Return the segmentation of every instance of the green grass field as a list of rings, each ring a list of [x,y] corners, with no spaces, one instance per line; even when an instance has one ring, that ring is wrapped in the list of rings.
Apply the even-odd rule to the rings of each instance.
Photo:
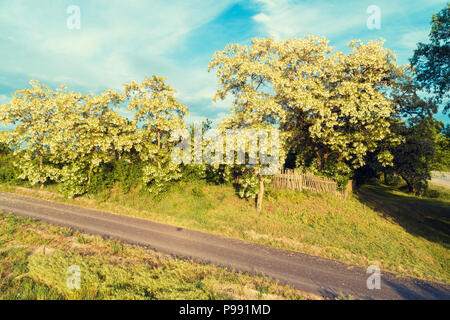
[[[157,253],[141,247],[126,244],[122,242],[80,233],[67,228],[58,227],[0,212],[0,299],[290,299],[319,298],[277,283],[266,278],[230,271],[226,269],[175,258]],[[79,266],[81,273],[80,289],[70,289],[67,285],[68,276],[67,271],[71,265]]]
[[[405,275],[443,282],[450,283],[449,225],[450,203],[445,197],[429,198],[418,198],[395,189],[384,186],[363,186],[352,199],[344,200],[330,195],[271,190],[267,190],[262,213],[255,211],[254,202],[238,199],[232,186],[212,185],[203,182],[175,184],[163,197],[156,200],[150,195],[134,190],[124,195],[118,187],[92,199],[83,198],[67,199],[49,191],[55,191],[51,187],[44,191],[3,187],[3,189],[32,196],[36,196],[143,218],[273,246],[297,251],[363,266],[378,264],[382,269]]]

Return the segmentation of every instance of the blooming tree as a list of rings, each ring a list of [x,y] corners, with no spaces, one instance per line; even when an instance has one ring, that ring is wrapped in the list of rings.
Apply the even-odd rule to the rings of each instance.
[[[57,116],[60,132],[55,149],[55,156],[54,161],[58,162],[63,166],[62,173],[62,179],[71,194],[83,194],[90,185],[93,172],[99,168],[102,163],[109,163],[119,159],[123,153],[130,152],[135,142],[135,127],[131,121],[119,115],[113,108],[125,100],[124,96],[113,90],[107,90],[99,95],[91,94],[87,96],[75,97],[68,101],[73,103],[66,103],[65,113],[61,113]]]
[[[231,115],[222,122],[218,129],[224,130],[237,129],[268,130],[272,129],[284,118],[285,110],[277,102],[271,89],[272,81],[274,74],[273,61],[275,57],[274,43],[273,39],[255,39],[250,47],[235,44],[227,46],[224,51],[216,52],[209,65],[209,70],[215,69],[220,87],[216,94],[214,99],[225,99],[229,93],[234,97]],[[238,165],[244,173],[242,186],[250,189],[255,189],[253,185],[258,184],[257,205],[258,210],[262,210],[262,203],[264,192],[264,181],[266,180],[261,172],[261,162],[257,162],[253,166]],[[244,149],[248,155],[250,146],[245,140],[241,141],[245,146],[238,146],[237,149]],[[268,148],[260,145],[259,149]]]
[[[180,168],[171,161],[171,151],[175,143],[170,137],[175,130],[188,129],[184,121],[184,117],[188,112],[188,108],[180,103],[174,96],[175,92],[173,88],[166,84],[163,77],[154,76],[151,78],[145,78],[142,83],[130,82],[124,85],[125,94],[129,101],[129,110],[135,112],[134,121],[137,126],[137,142],[135,147],[141,158],[145,163],[143,179],[145,183],[152,183],[155,191],[161,190],[165,183],[180,177]]]
[[[12,147],[16,156],[20,155],[17,165],[21,168],[22,174],[20,178],[29,180],[34,185],[39,183],[42,188],[47,181],[57,179],[60,173],[58,167],[49,161],[52,153],[52,147],[56,135],[59,129],[54,117],[64,109],[64,86],[57,89],[53,90],[35,80],[30,80],[32,88],[16,91],[13,95],[11,102],[0,107],[0,121],[5,124],[12,124],[16,127],[7,134],[2,136],[5,142]]]
[[[334,52],[327,39],[311,36],[299,38],[277,41],[270,39],[254,39],[250,47],[237,45],[228,45],[224,50],[215,54],[210,63],[210,69],[216,69],[220,87],[216,95],[216,99],[224,99],[227,94],[232,94],[234,98],[231,114],[221,125],[226,128],[257,128],[278,127],[281,131],[280,135],[285,141],[286,151],[296,155],[296,165],[331,176],[341,175],[348,176],[352,170],[364,165],[364,158],[367,153],[376,149],[379,143],[388,141],[392,144],[398,144],[401,140],[389,128],[390,124],[389,120],[396,112],[395,104],[387,94],[395,85],[396,74],[400,72],[395,60],[395,56],[388,50],[383,48],[383,41],[370,41],[365,44],[357,40],[350,42],[351,53]],[[386,150],[379,154],[379,161],[384,165],[392,165],[392,154]],[[260,179],[260,199],[263,187]]]

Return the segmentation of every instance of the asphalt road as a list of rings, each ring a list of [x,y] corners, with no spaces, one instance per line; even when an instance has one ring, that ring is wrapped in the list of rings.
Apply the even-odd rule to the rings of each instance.
[[[366,283],[369,276],[364,268],[349,265],[336,261],[238,240],[226,238],[206,233],[131,217],[53,202],[6,193],[0,193],[0,211],[30,217],[53,224],[70,227],[85,232],[119,239],[134,244],[146,246],[161,252],[227,267],[235,270],[265,275],[304,291],[332,298],[341,295],[350,295],[356,298],[365,299],[450,299],[450,286],[406,277],[399,277],[387,272],[381,271],[381,288],[369,290]]]

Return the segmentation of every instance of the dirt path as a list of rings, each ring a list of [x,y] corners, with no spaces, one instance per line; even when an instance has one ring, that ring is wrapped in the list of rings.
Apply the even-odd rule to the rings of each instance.
[[[450,188],[450,173],[448,172],[444,172],[444,173],[433,171],[432,174],[432,178],[430,181],[430,183],[440,186]]]
[[[72,227],[84,232],[120,239],[131,243],[150,247],[158,251],[231,268],[241,271],[262,274],[289,284],[298,289],[327,297],[348,296],[364,299],[450,299],[450,286],[411,278],[399,277],[387,272],[381,272],[381,289],[368,290],[366,285],[368,276],[365,269],[330,260],[299,253],[223,237],[135,218],[42,200],[6,193],[0,193],[0,210],[22,216],[34,218],[57,225]]]

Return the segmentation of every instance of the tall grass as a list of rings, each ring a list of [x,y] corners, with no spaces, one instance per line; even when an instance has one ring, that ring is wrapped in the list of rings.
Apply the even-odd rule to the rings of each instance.
[[[226,269],[174,258],[140,247],[77,232],[72,232],[67,228],[57,227],[8,214],[0,213],[0,293],[0,299],[290,299],[319,298],[293,289],[266,278],[230,271]],[[67,286],[68,267],[75,265],[81,269],[80,289],[72,289]],[[80,237],[86,240],[80,242]]]

